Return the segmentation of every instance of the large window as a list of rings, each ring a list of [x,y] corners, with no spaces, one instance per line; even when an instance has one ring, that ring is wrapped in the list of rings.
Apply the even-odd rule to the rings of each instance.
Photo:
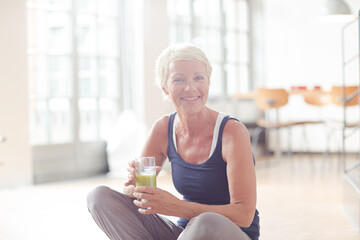
[[[118,35],[119,27],[119,1],[115,0],[28,0],[28,52],[30,97],[31,129],[31,144],[36,145],[61,144],[65,143],[98,141],[104,138],[118,115],[121,103],[120,59]]]
[[[170,30],[172,43],[179,42],[192,42],[205,50],[213,66],[213,74],[210,89],[211,96],[220,97],[226,97],[239,92],[248,92],[250,89],[250,82],[249,31],[249,7],[248,0],[168,0],[168,8],[171,24]]]
[[[93,175],[103,173],[107,170],[106,155],[106,138],[115,122],[122,107],[122,92],[119,33],[120,29],[119,13],[122,1],[116,0],[27,0],[28,32],[29,99],[30,107],[30,128],[35,182],[44,182]]]

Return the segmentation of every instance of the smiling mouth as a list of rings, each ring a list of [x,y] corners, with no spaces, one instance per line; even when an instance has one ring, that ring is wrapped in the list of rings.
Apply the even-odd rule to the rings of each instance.
[[[182,99],[186,101],[192,101],[196,100],[200,98],[200,96],[196,96],[198,97],[189,97],[187,98],[183,97]]]

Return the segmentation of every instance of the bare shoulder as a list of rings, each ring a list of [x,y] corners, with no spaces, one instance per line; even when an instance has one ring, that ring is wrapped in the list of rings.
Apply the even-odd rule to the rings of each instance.
[[[157,159],[162,162],[165,158],[167,156],[168,134],[168,122],[169,116],[164,116],[155,121],[151,129],[144,146],[142,153],[143,155],[152,156],[156,156],[156,160]]]
[[[163,116],[156,121],[155,122],[152,127],[151,132],[152,134],[161,135],[161,136],[163,135],[167,136],[168,132],[168,123],[169,117],[170,116],[166,115],[164,116]]]
[[[226,124],[224,130],[222,138],[222,152],[224,160],[228,163],[231,162],[244,162],[242,161],[237,161],[240,159],[251,159],[251,148],[250,137],[247,129],[245,125],[239,121],[233,120],[229,120]]]
[[[230,119],[226,124],[224,129],[223,136],[223,140],[228,140],[232,141],[235,140],[248,139],[249,137],[249,133],[246,127],[243,123],[233,119]]]

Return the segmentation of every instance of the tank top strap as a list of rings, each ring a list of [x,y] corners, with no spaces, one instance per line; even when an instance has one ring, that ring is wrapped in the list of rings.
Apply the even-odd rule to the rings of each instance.
[[[218,151],[220,151],[221,153],[222,147],[222,138],[224,129],[227,122],[231,119],[233,119],[239,121],[238,119],[228,116],[230,115],[225,115],[220,125],[218,137],[217,141],[217,145]]]
[[[222,148],[222,137],[223,133],[226,123],[230,120],[235,120],[239,122],[242,122],[238,119],[233,117],[231,117],[228,115],[226,115],[223,120],[220,126],[219,135],[217,144],[218,152],[219,150],[221,154]],[[256,163],[255,158],[253,152],[252,154],[254,166]]]

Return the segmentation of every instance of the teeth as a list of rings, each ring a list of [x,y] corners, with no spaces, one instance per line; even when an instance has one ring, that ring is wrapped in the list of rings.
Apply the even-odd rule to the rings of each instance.
[[[184,100],[191,101],[198,99],[200,97],[196,97],[192,98],[183,98]]]

